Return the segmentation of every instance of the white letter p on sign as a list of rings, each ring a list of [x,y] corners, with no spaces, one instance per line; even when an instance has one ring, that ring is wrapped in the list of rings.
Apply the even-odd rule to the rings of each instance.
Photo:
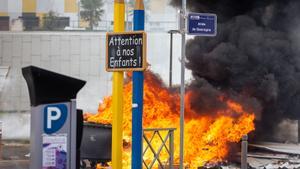
[[[47,110],[47,118],[48,116],[47,121],[47,128],[50,129],[52,128],[52,121],[54,121],[58,120],[61,116],[61,112],[59,108],[55,107],[48,107]]]

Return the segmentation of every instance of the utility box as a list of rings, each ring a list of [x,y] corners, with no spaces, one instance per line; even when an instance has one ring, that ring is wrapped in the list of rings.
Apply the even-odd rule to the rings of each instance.
[[[79,151],[82,133],[77,131],[81,128],[82,131],[82,120],[76,108],[76,96],[80,89],[84,86],[86,82],[78,79],[73,78],[36,67],[32,66],[22,68],[22,73],[27,83],[29,91],[31,107],[30,151],[30,169],[79,169]]]

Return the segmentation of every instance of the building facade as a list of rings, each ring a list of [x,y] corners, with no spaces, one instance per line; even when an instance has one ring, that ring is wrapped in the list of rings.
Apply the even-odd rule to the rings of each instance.
[[[33,24],[34,20],[41,20],[51,11],[55,12],[59,17],[63,17],[68,18],[69,22],[72,21],[78,21],[78,10],[79,12],[78,4],[79,6],[78,0],[0,0],[0,21],[2,26],[2,30],[6,30],[3,27],[11,26],[14,20],[22,18],[26,20],[26,19],[30,21],[31,24]]]
[[[16,27],[17,22],[20,18],[23,24],[21,27],[29,28],[30,31],[32,27],[41,27],[44,19],[47,14],[51,11],[64,20],[64,23],[62,27],[70,27],[71,29],[78,28],[84,28],[89,25],[80,20],[79,12],[80,14],[80,0],[0,0],[0,30],[13,30],[12,27]],[[177,28],[177,22],[178,16],[177,11],[173,7],[169,6],[169,0],[144,0],[146,9],[146,31],[166,31]],[[113,13],[111,12],[113,8],[114,0],[103,0],[104,3],[103,8],[105,12],[104,13],[98,25],[95,29],[101,31],[108,31],[112,30],[113,26]],[[132,23],[134,0],[125,0],[126,4],[126,14],[127,28],[129,31],[132,27]]]

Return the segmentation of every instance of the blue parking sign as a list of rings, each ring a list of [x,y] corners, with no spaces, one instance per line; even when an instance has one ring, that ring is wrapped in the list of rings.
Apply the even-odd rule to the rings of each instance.
[[[64,125],[67,119],[68,113],[68,109],[66,105],[64,104],[56,104],[52,105],[47,105],[44,109],[44,132],[47,134],[52,134],[56,132],[61,129]]]
[[[190,35],[205,36],[216,36],[217,32],[217,16],[216,14],[204,13],[189,13],[188,16],[188,32],[186,32]]]

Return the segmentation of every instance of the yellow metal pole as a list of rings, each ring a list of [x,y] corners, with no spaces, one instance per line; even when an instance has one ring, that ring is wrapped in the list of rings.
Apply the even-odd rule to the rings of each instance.
[[[122,169],[122,150],[123,140],[122,136],[123,132],[122,126],[123,120],[123,86],[124,72],[113,72],[113,81],[112,102],[113,119],[112,124],[112,168],[115,169]],[[115,0],[114,3],[114,32],[124,32],[125,30],[125,5],[124,0]]]

